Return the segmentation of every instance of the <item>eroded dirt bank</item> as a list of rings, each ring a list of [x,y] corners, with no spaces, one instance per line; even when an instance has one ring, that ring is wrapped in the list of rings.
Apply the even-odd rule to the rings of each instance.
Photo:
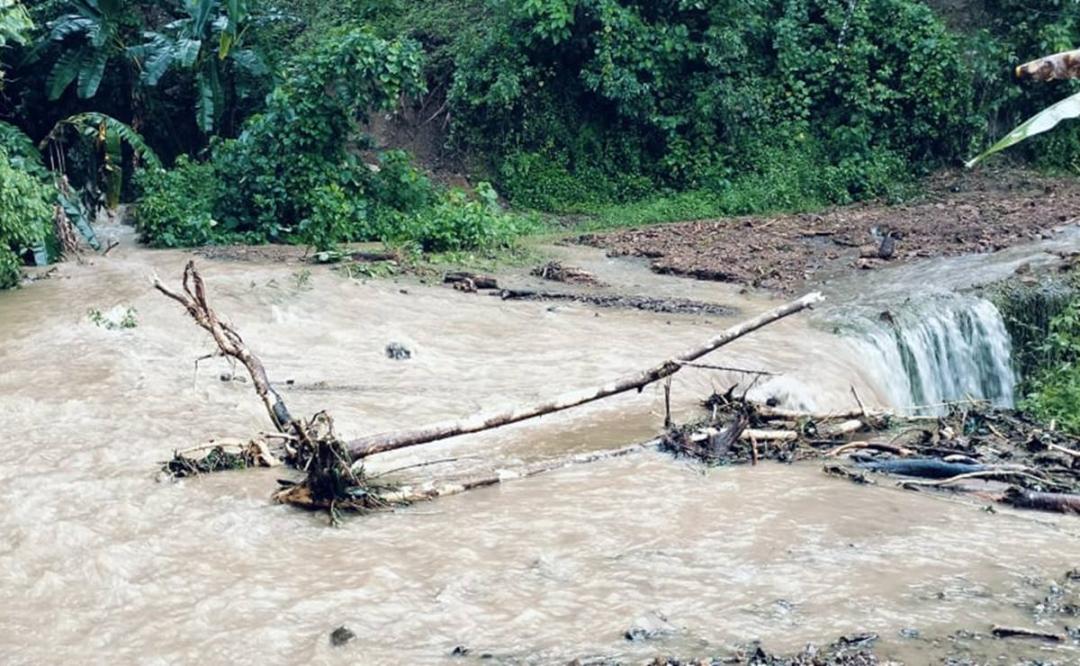
[[[916,202],[893,206],[872,202],[827,210],[817,214],[755,216],[679,223],[582,236],[579,242],[606,250],[610,255],[646,257],[655,271],[789,292],[838,272],[875,269],[891,264],[906,263],[926,258],[990,252],[1054,236],[1061,228],[1076,225],[1080,214],[1080,180],[1073,178],[1048,178],[1021,171],[949,172],[940,173],[928,181],[926,195]],[[882,235],[893,232],[897,237],[889,259],[878,257],[881,240],[870,233],[874,228]]]

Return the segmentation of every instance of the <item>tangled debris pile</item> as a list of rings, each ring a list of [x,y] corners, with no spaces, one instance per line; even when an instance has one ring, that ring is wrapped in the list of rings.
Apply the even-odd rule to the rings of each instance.
[[[1080,438],[1047,428],[1022,413],[995,408],[984,402],[971,401],[947,405],[947,412],[939,416],[904,416],[863,411],[828,414],[802,413],[756,405],[728,395],[713,394],[705,404],[713,413],[705,421],[668,432],[661,448],[711,464],[755,463],[761,458],[784,462],[801,460],[843,458],[843,462],[827,462],[825,472],[861,483],[875,483],[870,473],[897,477],[904,489],[975,493],[980,498],[1024,508],[1080,514]]]
[[[879,637],[875,634],[859,634],[852,636],[843,636],[823,649],[809,643],[801,652],[794,655],[783,656],[769,653],[758,643],[753,643],[730,656],[704,660],[698,659],[685,661],[670,657],[654,659],[648,666],[711,666],[730,665],[753,666],[876,666],[882,663],[874,654],[872,647]]]
[[[215,440],[204,446],[182,451],[175,451],[172,459],[162,463],[162,472],[171,478],[176,479],[197,476],[201,474],[229,470],[244,469],[252,467],[275,467],[282,464],[281,460],[272,453],[265,439],[258,438],[247,441],[235,440]],[[191,455],[198,453],[202,455]]]

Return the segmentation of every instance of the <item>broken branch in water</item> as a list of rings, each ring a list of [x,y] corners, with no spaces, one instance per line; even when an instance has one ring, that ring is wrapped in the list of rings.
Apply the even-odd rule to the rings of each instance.
[[[260,359],[250,352],[242,338],[232,326],[220,320],[207,301],[205,285],[201,276],[196,269],[193,261],[189,261],[185,266],[182,285],[182,293],[166,287],[158,278],[154,277],[153,286],[160,292],[183,305],[198,325],[211,334],[222,355],[236,359],[247,368],[256,391],[265,406],[271,421],[279,431],[284,432],[292,420],[281,398],[270,384],[265,368]]]

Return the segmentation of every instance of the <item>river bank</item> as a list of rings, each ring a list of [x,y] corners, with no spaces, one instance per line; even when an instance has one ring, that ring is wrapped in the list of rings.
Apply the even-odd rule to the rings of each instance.
[[[576,241],[606,250],[611,256],[645,257],[655,271],[790,293],[819,284],[841,273],[870,270],[931,258],[993,252],[1038,240],[1050,239],[1080,222],[1080,183],[1076,178],[1054,178],[1016,170],[943,171],[924,182],[925,191],[917,200],[897,205],[867,202],[816,213],[746,217],[677,223],[581,236]],[[884,235],[894,234],[894,247],[886,253],[879,252]]]

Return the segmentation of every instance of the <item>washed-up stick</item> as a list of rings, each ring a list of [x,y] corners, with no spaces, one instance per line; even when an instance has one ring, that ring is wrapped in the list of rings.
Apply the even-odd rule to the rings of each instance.
[[[1080,451],[1079,451],[1051,443],[1047,445],[1048,449],[1064,453],[1073,457],[1080,457]]]
[[[978,479],[988,479],[1006,477],[1021,477],[1040,483],[1046,483],[1046,479],[1038,477],[1020,470],[1002,469],[992,469],[959,474],[948,478],[932,480],[907,480],[903,482],[903,486],[932,486],[937,487],[947,485],[965,480]]]
[[[823,300],[820,293],[814,292],[725,330],[704,343],[646,370],[619,378],[598,388],[576,391],[534,406],[476,415],[462,420],[442,423],[411,430],[382,433],[359,438],[348,443],[348,452],[354,460],[375,454],[427,443],[461,435],[479,432],[553,413],[633,390],[640,390],[679,371],[685,362],[694,361],[731,342],[778,320],[806,309]]]
[[[688,362],[680,362],[681,365],[694,368],[737,373],[750,374],[768,376],[775,376],[776,373],[762,370],[748,369],[743,368],[719,365]]]

